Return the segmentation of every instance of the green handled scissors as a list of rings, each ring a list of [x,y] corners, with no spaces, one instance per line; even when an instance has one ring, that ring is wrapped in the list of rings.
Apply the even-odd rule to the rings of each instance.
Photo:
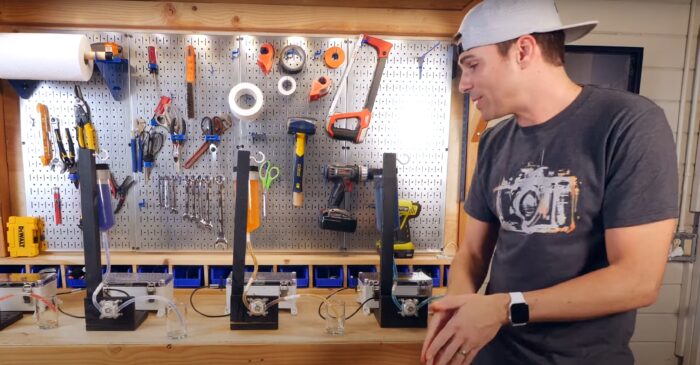
[[[280,171],[279,167],[275,166],[268,160],[261,165],[259,171],[260,180],[262,184],[263,188],[263,217],[266,217],[266,200],[267,192],[271,185],[279,176]]]

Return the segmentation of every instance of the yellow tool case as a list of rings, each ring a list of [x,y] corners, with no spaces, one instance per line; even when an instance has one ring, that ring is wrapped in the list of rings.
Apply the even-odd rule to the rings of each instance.
[[[10,257],[31,257],[39,255],[39,252],[46,251],[47,245],[44,233],[44,223],[41,218],[33,217],[23,217],[13,216],[9,218],[7,235],[9,246],[9,251]]]

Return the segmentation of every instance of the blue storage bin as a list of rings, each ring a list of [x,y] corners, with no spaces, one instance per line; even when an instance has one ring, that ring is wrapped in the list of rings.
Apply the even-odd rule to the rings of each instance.
[[[358,284],[358,276],[360,272],[377,272],[376,266],[372,265],[348,265],[347,270],[348,284],[348,288],[356,288]]]
[[[7,274],[16,273],[26,273],[26,267],[23,265],[0,265],[0,273],[9,273]]]
[[[30,272],[33,273],[39,273],[41,270],[46,269],[54,269],[56,273],[57,284],[57,288],[62,288],[62,284],[61,275],[60,265],[38,265],[34,266],[30,266]]]
[[[179,288],[195,288],[203,286],[203,266],[173,266],[174,283],[174,287]]]
[[[414,265],[414,272],[422,272],[432,278],[433,283],[433,287],[440,287],[441,282],[440,267],[439,265]]]
[[[273,266],[271,265],[259,265],[258,268],[258,272],[273,272]],[[253,265],[245,265],[244,271],[247,272],[253,272]]]
[[[405,273],[409,273],[411,271],[409,265],[397,265],[397,271],[400,272]]]
[[[226,281],[232,270],[232,265],[226,266],[209,266],[209,286],[214,287],[224,288],[226,285]]]
[[[65,267],[66,273],[65,271],[66,277],[66,284],[67,288],[86,288],[84,266],[80,265],[70,265]]]
[[[168,273],[168,266],[166,265],[142,265],[137,267],[137,272],[140,273]]]
[[[111,272],[118,273],[132,273],[134,268],[130,265],[112,265],[111,268]],[[102,265],[102,274],[106,274],[106,265]]]
[[[339,265],[319,265],[314,267],[314,283],[315,287],[324,288],[338,288],[343,287],[344,275],[343,271],[343,267]]]
[[[450,268],[450,266],[449,265],[445,265],[444,268],[444,286],[447,287],[448,285],[448,279]]]
[[[277,270],[279,272],[295,272],[297,280],[297,288],[309,288],[309,273],[308,266],[304,265],[278,265]]]

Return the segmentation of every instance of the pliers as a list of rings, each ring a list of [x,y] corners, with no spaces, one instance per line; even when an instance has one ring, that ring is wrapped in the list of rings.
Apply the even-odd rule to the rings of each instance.
[[[77,137],[79,148],[86,148],[96,152],[97,149],[97,139],[96,132],[91,120],[91,114],[90,109],[83,96],[82,91],[79,85],[74,86],[75,99],[74,108],[75,114]]]
[[[119,213],[123,207],[128,193],[132,186],[136,183],[129,174],[120,185],[116,189],[116,198],[118,198],[118,202],[116,207],[114,211],[114,215],[115,214]]]

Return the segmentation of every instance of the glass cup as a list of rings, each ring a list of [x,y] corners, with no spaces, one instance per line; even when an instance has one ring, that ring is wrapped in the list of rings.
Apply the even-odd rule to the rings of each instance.
[[[187,318],[187,304],[178,301],[175,305],[177,311],[172,307],[168,305],[166,312],[166,327],[167,337],[171,339],[183,339],[187,337],[187,328],[186,324]]]
[[[328,300],[328,304],[324,305],[325,311],[324,317],[326,322],[325,329],[327,334],[334,335],[344,335],[345,313],[345,302],[337,300]]]
[[[34,298],[35,306],[35,311],[34,315],[38,325],[39,329],[50,329],[57,328],[59,324],[58,321],[58,310],[56,296],[51,298]]]

